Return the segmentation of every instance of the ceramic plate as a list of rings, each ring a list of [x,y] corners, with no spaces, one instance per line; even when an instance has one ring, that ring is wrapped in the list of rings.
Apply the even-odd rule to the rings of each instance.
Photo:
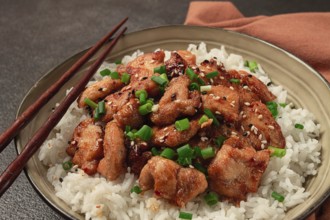
[[[329,142],[330,138],[330,91],[329,84],[316,71],[296,57],[289,53],[277,47],[258,39],[237,33],[214,28],[187,26],[168,26],[148,29],[128,34],[119,41],[108,60],[116,60],[139,49],[145,52],[151,52],[158,48],[170,50],[182,49],[187,48],[188,44],[193,43],[197,44],[202,41],[206,43],[209,48],[225,46],[227,51],[241,54],[246,59],[252,59],[261,64],[272,80],[273,83],[283,85],[288,92],[290,100],[298,107],[303,107],[314,113],[317,119],[321,124],[322,162],[318,170],[318,175],[308,180],[306,184],[307,190],[312,194],[305,202],[295,207],[287,212],[286,219],[302,219],[312,212],[319,205],[326,199],[330,192],[330,146]],[[85,219],[82,215],[74,212],[63,202],[55,196],[54,190],[52,186],[48,181],[46,177],[46,168],[38,159],[36,154],[28,163],[25,170],[29,179],[35,188],[48,203],[57,210],[69,218],[76,219]],[[87,63],[75,77],[41,110],[33,121],[21,132],[16,140],[17,151],[20,152],[27,141],[41,124],[46,120],[51,111],[52,107],[64,97],[66,88],[69,88],[76,83],[80,77],[95,58],[92,58],[91,62]],[[28,106],[72,65],[79,57],[83,55],[84,51],[67,60],[49,72],[37,82],[35,86],[30,90],[20,106],[18,113],[19,114]]]

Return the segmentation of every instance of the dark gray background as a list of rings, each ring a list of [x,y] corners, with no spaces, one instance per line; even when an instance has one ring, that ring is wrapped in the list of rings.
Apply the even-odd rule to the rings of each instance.
[[[32,87],[34,83],[50,69],[56,66],[72,55],[92,45],[114,25],[125,16],[129,16],[128,27],[128,32],[161,25],[180,24],[184,22],[190,0],[134,0],[130,1],[126,0],[101,0],[97,1],[87,0],[0,0],[0,92],[1,96],[0,119],[0,132],[4,131],[14,119],[19,105],[27,91]],[[23,172],[16,181],[0,200],[0,219],[63,219],[60,215],[46,204],[34,190]],[[232,1],[245,16],[266,15],[271,15],[283,13],[316,11],[330,12],[330,1],[324,0],[275,0],[271,1],[259,0],[236,0]],[[12,142],[0,155],[0,173],[16,156],[15,146]]]

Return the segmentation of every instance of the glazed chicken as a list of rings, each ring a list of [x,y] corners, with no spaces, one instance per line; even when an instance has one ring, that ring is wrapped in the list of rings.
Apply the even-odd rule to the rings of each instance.
[[[264,84],[254,76],[246,72],[233,70],[227,71],[222,63],[213,58],[197,64],[195,55],[188,51],[172,51],[169,60],[164,60],[165,52],[161,50],[142,55],[125,65],[119,64],[116,70],[120,75],[129,74],[131,80],[124,84],[120,80],[107,77],[86,88],[78,100],[78,106],[82,108],[86,106],[84,99],[88,98],[95,102],[105,101],[105,110],[98,119],[90,118],[80,123],[75,130],[67,152],[73,158],[72,162],[84,170],[87,174],[92,175],[97,172],[110,181],[115,180],[128,171],[138,176],[141,191],[153,190],[155,196],[168,200],[172,204],[182,207],[199,195],[207,191],[212,191],[220,195],[222,199],[238,204],[240,200],[245,200],[248,193],[256,192],[258,188],[263,174],[269,162],[271,153],[267,146],[285,148],[285,140],[279,125],[265,104],[277,99]],[[97,109],[88,112],[95,117]],[[143,91],[144,97],[137,93]],[[198,84],[197,88],[190,85]],[[205,155],[206,150],[209,154]]]
[[[150,189],[154,189],[155,196],[161,197],[170,201],[180,207],[182,207],[189,201],[194,198],[199,194],[205,191],[208,185],[204,174],[195,169],[189,168],[185,168],[181,167],[173,161],[157,156],[151,158],[142,170],[139,179],[141,190],[145,191]]]

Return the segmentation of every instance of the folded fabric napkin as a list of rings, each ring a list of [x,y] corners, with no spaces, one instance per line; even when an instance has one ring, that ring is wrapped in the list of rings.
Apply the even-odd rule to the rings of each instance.
[[[271,16],[264,16],[246,17],[230,2],[200,2],[191,2],[189,8],[185,23],[187,25],[196,25],[218,27],[243,33],[265,40],[290,52],[303,60],[319,72],[330,82],[330,13],[302,13],[286,14]],[[307,219],[309,220],[326,220],[330,219],[330,197],[320,208]]]
[[[286,14],[271,16],[266,16],[244,17],[240,11],[230,2],[200,2],[191,2],[185,22],[186,25],[196,25],[218,27],[243,33],[265,40],[290,52],[303,60],[319,72],[330,82],[330,13],[300,13]]]

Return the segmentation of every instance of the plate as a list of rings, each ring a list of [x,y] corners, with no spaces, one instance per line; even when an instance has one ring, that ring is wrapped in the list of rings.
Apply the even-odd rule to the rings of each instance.
[[[329,83],[317,72],[298,58],[282,49],[261,40],[245,35],[216,28],[177,25],[153,28],[127,34],[120,40],[107,60],[116,60],[139,49],[145,52],[151,52],[158,48],[170,50],[184,49],[191,43],[197,44],[202,41],[206,43],[209,48],[225,46],[227,51],[240,54],[246,59],[252,59],[261,64],[275,84],[282,85],[288,92],[289,98],[296,106],[305,108],[312,112],[321,126],[322,162],[318,170],[318,175],[307,180],[306,186],[311,195],[305,202],[289,210],[286,215],[285,219],[302,219],[306,217],[322,203],[330,193],[330,113],[330,90]],[[56,197],[53,187],[46,178],[46,168],[38,159],[36,154],[28,162],[25,171],[33,186],[45,201],[65,216],[72,219],[84,219],[84,216],[74,212],[66,204]],[[53,106],[63,98],[66,90],[74,85],[95,59],[95,56],[85,65],[81,69],[37,115],[31,122],[18,136],[15,141],[18,153],[22,148],[28,140],[47,118],[51,111]],[[43,76],[30,90],[22,102],[18,111],[18,115],[22,113],[24,109],[36,100],[40,93],[44,91],[80,57],[85,53],[82,51],[67,60]]]

